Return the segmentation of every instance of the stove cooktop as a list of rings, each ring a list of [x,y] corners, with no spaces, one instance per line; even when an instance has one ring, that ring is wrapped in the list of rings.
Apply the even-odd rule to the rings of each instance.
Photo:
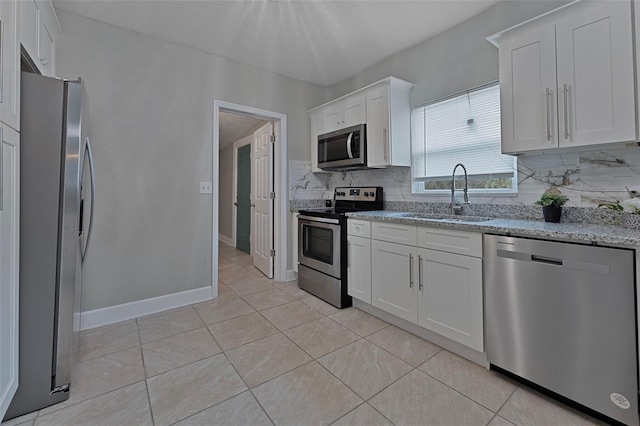
[[[346,212],[381,210],[384,208],[383,199],[383,191],[382,187],[341,187],[334,190],[334,196],[335,206],[331,208],[304,209],[299,211],[300,214],[317,217],[334,218],[339,218],[344,217]]]

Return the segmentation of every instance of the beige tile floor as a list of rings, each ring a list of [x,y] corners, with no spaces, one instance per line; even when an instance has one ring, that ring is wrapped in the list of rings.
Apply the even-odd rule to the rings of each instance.
[[[72,372],[72,393],[68,401],[7,422],[1,426],[30,425],[306,425],[562,425],[599,424],[591,418],[354,308],[339,310],[299,289],[296,283],[281,283],[268,280],[252,266],[250,256],[221,244],[219,295],[218,299],[83,332],[78,360]]]

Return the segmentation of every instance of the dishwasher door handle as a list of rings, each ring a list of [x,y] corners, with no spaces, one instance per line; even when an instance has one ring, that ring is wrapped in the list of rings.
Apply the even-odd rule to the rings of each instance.
[[[534,262],[552,265],[559,266],[563,266],[563,260],[561,259],[541,256],[530,253],[524,252],[513,251],[497,249],[497,257],[508,258],[528,262]]]
[[[541,263],[559,266],[563,266],[563,262],[562,259],[547,257],[535,255],[531,254],[531,261]]]

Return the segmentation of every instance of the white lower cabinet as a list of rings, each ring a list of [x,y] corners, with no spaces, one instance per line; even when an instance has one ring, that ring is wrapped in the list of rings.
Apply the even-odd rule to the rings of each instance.
[[[0,236],[0,300],[0,419],[2,419],[18,387],[18,357],[19,353],[18,330],[19,263],[19,192],[20,170],[19,166],[20,144],[20,137],[18,132],[5,125],[0,123]]]
[[[474,232],[382,222],[364,222],[350,219],[348,227],[349,254],[348,285],[350,295],[398,317],[441,335],[479,352],[484,352],[483,308],[482,234]]]
[[[480,352],[484,350],[483,326],[482,259],[473,257],[426,249],[418,249],[418,292],[417,323],[421,326],[474,349]]]
[[[372,305],[395,315],[408,321],[417,322],[417,289],[414,271],[416,270],[416,247],[375,240],[373,240],[371,261],[372,265]]]
[[[371,246],[371,239],[349,235],[348,238],[348,294],[351,296],[370,304],[372,303],[371,296],[372,289]]]

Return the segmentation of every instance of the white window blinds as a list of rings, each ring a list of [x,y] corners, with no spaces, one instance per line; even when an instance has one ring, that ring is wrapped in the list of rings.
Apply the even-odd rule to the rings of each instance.
[[[500,102],[499,85],[497,84],[467,92],[463,94],[431,104],[412,109],[412,160],[414,181],[426,181],[450,179],[454,166],[458,163],[464,163],[470,176],[487,179],[502,178],[514,178],[515,170],[515,157],[501,154]]]

